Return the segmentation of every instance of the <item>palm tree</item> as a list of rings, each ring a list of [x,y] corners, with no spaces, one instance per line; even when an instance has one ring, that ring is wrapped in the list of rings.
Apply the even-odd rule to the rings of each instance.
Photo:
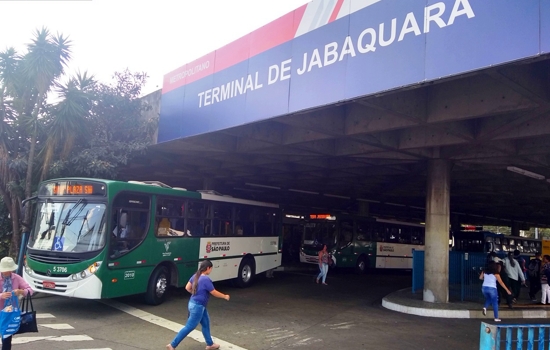
[[[32,111],[30,115],[26,114],[30,108],[23,109],[20,118],[25,122],[30,138],[30,145],[28,153],[27,168],[25,182],[25,195],[27,198],[31,197],[32,191],[32,183],[33,167],[41,113],[45,113],[44,107],[48,93],[55,85],[56,79],[62,75],[70,57],[70,41],[62,35],[52,36],[47,28],[43,28],[35,32],[35,37],[30,44],[27,45],[28,52],[23,56],[21,64],[21,75],[27,89],[24,93],[23,97],[31,96],[35,99],[26,100],[32,105]],[[30,206],[26,206],[25,217],[30,217]],[[18,242],[11,241],[17,246]]]
[[[52,119],[46,126],[47,139],[43,150],[44,154],[44,158],[42,162],[42,171],[41,180],[45,180],[49,168],[56,152],[59,151],[59,159],[63,160],[66,159],[73,149],[77,139],[82,145],[82,140],[87,140],[90,136],[91,132],[88,121],[94,98],[94,90],[96,83],[93,76],[89,76],[85,71],[83,74],[78,73],[64,85],[58,84],[58,93],[61,100],[54,108]]]
[[[8,49],[0,54],[0,132],[8,137],[2,137],[0,144],[0,194],[11,214],[13,226],[13,233],[9,255],[14,256],[18,253],[21,236],[19,230],[19,211],[21,199],[32,195],[33,166],[36,161],[35,157],[38,138],[43,127],[48,110],[46,101],[48,94],[56,85],[57,79],[62,76],[70,56],[70,41],[62,35],[52,35],[45,27],[34,32],[34,37],[27,46],[28,52],[20,57],[13,48]],[[26,207],[24,218],[30,217],[30,206]],[[24,186],[24,192],[19,190],[22,178],[25,177]],[[31,228],[23,223],[27,230]]]

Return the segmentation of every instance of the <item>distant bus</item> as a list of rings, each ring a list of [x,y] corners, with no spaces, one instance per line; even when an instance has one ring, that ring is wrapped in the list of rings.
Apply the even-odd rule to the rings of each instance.
[[[517,250],[524,256],[530,257],[534,256],[536,252],[541,252],[542,248],[542,240],[531,238],[506,235],[482,230],[476,230],[474,231],[458,231],[453,233],[453,250],[467,252],[480,252],[487,253],[494,252],[501,256],[505,255],[509,252],[513,252]]]
[[[333,259],[333,266],[338,267],[353,268],[359,273],[365,273],[369,268],[392,269],[412,269],[412,250],[424,250],[425,229],[423,225],[412,223],[355,216],[334,216],[327,214],[312,214],[304,223],[304,230],[300,258],[302,263],[318,264],[318,253],[325,243]]]
[[[155,305],[162,303],[168,286],[183,287],[196,270],[201,260],[210,259],[215,266],[210,276],[213,281],[234,279],[239,286],[245,287],[251,284],[256,274],[278,267],[281,263],[281,211],[276,204],[234,198],[213,193],[188,191],[181,188],[172,188],[159,182],[126,182],[81,178],[65,178],[46,181],[39,186],[32,232],[27,248],[24,272],[24,278],[36,291],[63,296],[90,299],[110,298],[144,293],[148,303]]]

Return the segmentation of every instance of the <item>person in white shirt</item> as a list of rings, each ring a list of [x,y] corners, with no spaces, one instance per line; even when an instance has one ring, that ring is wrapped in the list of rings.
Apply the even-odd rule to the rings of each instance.
[[[525,277],[522,269],[518,261],[516,261],[514,257],[513,252],[509,252],[507,256],[504,260],[504,264],[505,270],[509,279],[509,288],[512,292],[513,302],[515,303],[519,297],[520,292],[522,283],[525,286]]]

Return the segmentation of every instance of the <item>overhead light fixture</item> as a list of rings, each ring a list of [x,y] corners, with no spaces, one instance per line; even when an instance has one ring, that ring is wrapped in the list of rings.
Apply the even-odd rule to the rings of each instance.
[[[352,198],[349,198],[351,197],[338,195],[330,194],[324,194],[324,196],[328,197],[339,198],[344,199],[348,199],[348,200]]]
[[[374,203],[381,203],[381,202],[376,200],[372,200],[361,198],[357,198],[357,201],[365,202]]]
[[[300,193],[310,194],[317,195],[320,193],[316,192],[310,191],[295,189],[288,189],[288,191]]]
[[[545,178],[545,176],[535,173],[519,168],[513,166],[509,166],[508,165],[507,170],[526,176],[539,180],[544,180]]]
[[[250,183],[246,183],[244,184],[250,186],[254,187],[267,188],[271,189],[275,189],[280,190],[281,188],[276,186],[272,186],[259,184]]]

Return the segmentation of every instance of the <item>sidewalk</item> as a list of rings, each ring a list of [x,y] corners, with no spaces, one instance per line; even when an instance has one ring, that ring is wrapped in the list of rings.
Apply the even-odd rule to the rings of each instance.
[[[422,292],[412,293],[411,288],[407,288],[390,294],[383,298],[382,302],[382,306],[390,310],[420,316],[446,318],[460,318],[493,319],[493,312],[491,306],[487,310],[487,317],[482,314],[483,303],[465,302],[433,303],[422,301]],[[539,305],[529,301],[520,301],[514,305],[513,309],[509,309],[506,304],[502,304],[499,308],[499,318],[503,319],[540,318],[546,318],[550,317],[550,305]]]

